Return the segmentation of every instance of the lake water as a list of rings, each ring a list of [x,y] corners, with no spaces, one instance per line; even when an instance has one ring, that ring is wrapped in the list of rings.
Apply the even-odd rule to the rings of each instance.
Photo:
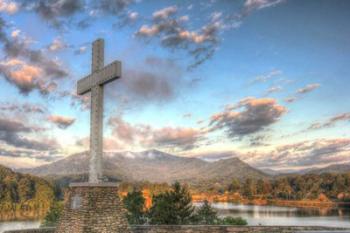
[[[230,216],[237,217],[239,216],[247,220],[249,225],[266,225],[311,226],[321,226],[344,227],[350,227],[350,209],[344,209],[340,208],[332,209],[303,208],[267,206],[263,206],[245,205],[229,203],[213,203],[212,206],[217,209],[219,216]]]
[[[0,233],[3,233],[4,231],[11,230],[30,229],[33,228],[39,228],[40,224],[40,222],[38,221],[13,221],[9,222],[0,222]]]
[[[242,217],[247,220],[249,225],[273,225],[306,226],[322,226],[345,227],[350,227],[350,209],[343,209],[339,208],[335,209],[298,208],[290,207],[262,206],[246,205],[228,203],[213,203],[212,206],[217,209],[219,215],[222,216]],[[17,222],[0,222],[0,233],[4,232],[6,230],[37,228],[39,227],[40,223],[39,221],[26,221],[28,222],[19,221]],[[196,207],[201,203],[195,203]]]

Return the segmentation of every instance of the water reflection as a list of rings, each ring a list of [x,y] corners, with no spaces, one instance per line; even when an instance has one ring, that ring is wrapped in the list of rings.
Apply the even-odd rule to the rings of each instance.
[[[220,216],[231,216],[236,217],[240,216],[246,219],[249,225],[286,225],[323,226],[346,227],[350,227],[350,209],[344,208],[303,208],[287,207],[265,206],[245,205],[230,203],[213,203],[212,206],[217,209]]]
[[[3,233],[4,231],[13,230],[28,229],[35,228],[39,228],[40,224],[40,222],[38,221],[13,221],[9,222],[0,222],[0,233]]]

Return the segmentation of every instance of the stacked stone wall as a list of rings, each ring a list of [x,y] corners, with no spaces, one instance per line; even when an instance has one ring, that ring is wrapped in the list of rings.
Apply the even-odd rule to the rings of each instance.
[[[61,218],[55,232],[58,233],[107,233],[111,232],[120,233],[125,233],[129,232],[126,216],[126,212],[120,199],[118,196],[118,187],[114,184],[77,184],[72,186],[66,195],[64,210]]]
[[[325,227],[316,227],[312,226],[308,227],[302,226],[298,227],[292,226],[278,227],[280,226],[258,226],[252,227],[224,226],[208,226],[205,225],[201,226],[132,226],[129,228],[130,232],[135,233],[191,233],[294,233],[306,231],[328,231],[326,232],[337,231],[348,232],[350,233],[350,229],[339,228]],[[56,231],[52,228],[47,228],[45,229],[22,230],[16,231],[9,231],[5,233],[53,233]],[[106,231],[108,232],[115,233],[112,231]],[[101,232],[106,232],[104,231],[98,231]]]

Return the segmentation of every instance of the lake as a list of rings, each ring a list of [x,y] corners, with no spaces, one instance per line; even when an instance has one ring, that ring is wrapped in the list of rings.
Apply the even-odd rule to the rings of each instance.
[[[222,216],[242,217],[247,220],[249,225],[267,225],[312,226],[350,227],[350,209],[344,209],[340,208],[334,209],[301,208],[288,207],[266,206],[243,205],[231,203],[213,203],[212,206],[217,210],[219,215]],[[40,222],[38,221],[18,221],[14,222],[0,222],[0,233],[4,232],[6,230],[24,229],[33,228],[39,228]],[[196,207],[201,203],[195,203]]]
[[[226,216],[241,217],[247,220],[249,225],[280,225],[287,226],[285,225],[294,226],[321,226],[344,227],[350,227],[350,209],[341,208],[329,209],[307,208],[284,207],[270,206],[265,206],[245,205],[230,203],[213,203],[212,205],[218,212],[219,216]]]
[[[0,233],[1,233],[8,230],[13,230],[26,229],[35,228],[39,228],[40,224],[40,222],[38,221],[13,221],[9,222],[0,222]]]

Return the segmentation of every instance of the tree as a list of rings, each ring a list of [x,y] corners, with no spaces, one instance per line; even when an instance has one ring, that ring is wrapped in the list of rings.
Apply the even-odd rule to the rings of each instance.
[[[205,200],[201,207],[198,209],[195,218],[196,219],[195,221],[200,224],[206,224],[211,225],[213,224],[218,220],[217,213],[212,207],[207,200]]]
[[[257,194],[261,195],[264,194],[264,181],[263,179],[259,179],[257,182]]]
[[[124,197],[123,202],[125,207],[128,211],[127,217],[129,224],[144,224],[145,222],[145,214],[144,210],[145,206],[145,199],[141,191],[132,191],[134,192],[129,192],[125,198]]]
[[[150,224],[171,224],[175,225],[186,224],[190,223],[193,218],[194,208],[192,204],[191,196],[188,190],[185,186],[181,186],[180,183],[176,182],[172,186],[171,190],[160,194],[153,197],[152,201],[153,203],[149,211],[148,215],[150,219]]]
[[[49,227],[56,226],[61,215],[63,210],[63,203],[61,202],[54,202],[51,207],[49,211],[45,217],[41,225],[41,226],[45,227]]]
[[[9,190],[10,194],[10,196],[12,203],[18,203],[20,201],[20,197],[18,191],[18,183],[17,185],[16,181],[12,180],[8,185]]]
[[[248,178],[245,182],[243,186],[243,195],[248,198],[250,199],[254,198],[253,197],[256,193],[256,189],[254,183],[252,179]]]
[[[285,199],[290,199],[290,196],[292,192],[292,188],[289,183],[287,178],[282,178],[278,180],[277,180],[275,184],[275,191],[278,198]]]
[[[32,179],[25,177],[24,177],[18,181],[18,189],[19,195],[22,200],[27,200],[32,199],[35,195],[36,190],[35,183]]]
[[[238,179],[234,178],[229,186],[229,191],[232,192],[239,192],[241,187],[240,181]]]

